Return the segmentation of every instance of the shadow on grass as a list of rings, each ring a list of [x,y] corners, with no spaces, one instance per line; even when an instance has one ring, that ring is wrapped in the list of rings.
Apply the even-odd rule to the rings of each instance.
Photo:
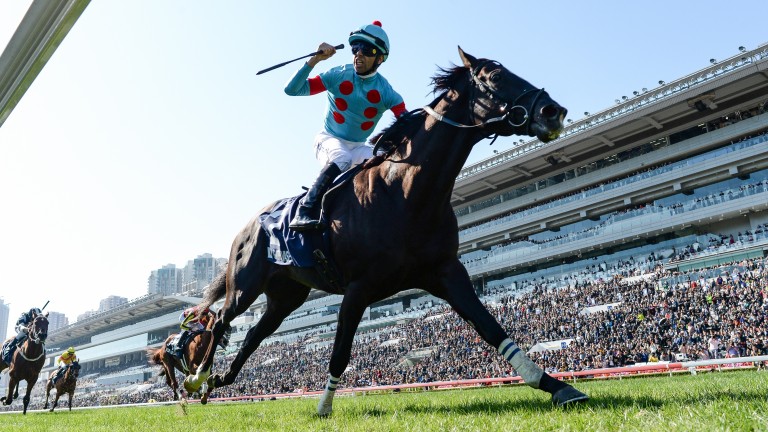
[[[730,390],[710,391],[702,394],[672,398],[641,394],[634,396],[625,396],[603,395],[592,396],[588,401],[565,407],[556,407],[547,399],[517,399],[506,401],[476,401],[466,402],[446,400],[444,403],[427,405],[416,403],[396,408],[388,409],[379,407],[365,406],[353,407],[347,406],[346,409],[359,415],[374,417],[384,417],[392,415],[396,410],[414,414],[469,415],[484,413],[491,414],[512,414],[519,411],[544,413],[559,412],[580,412],[585,410],[594,411],[604,410],[611,411],[618,409],[635,409],[658,410],[670,405],[675,406],[681,405],[707,404],[720,400],[740,401],[749,402],[765,397],[762,391],[750,389],[736,391]]]

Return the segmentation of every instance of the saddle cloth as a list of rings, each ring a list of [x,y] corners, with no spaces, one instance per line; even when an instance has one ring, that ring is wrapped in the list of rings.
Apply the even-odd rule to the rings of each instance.
[[[189,331],[185,330],[169,341],[166,345],[166,352],[179,359],[183,360],[183,352],[190,342],[195,336],[204,332],[204,330],[198,331]]]
[[[12,338],[3,343],[1,352],[0,357],[5,364],[10,364],[12,359],[13,354],[15,350],[13,349],[14,345],[13,346],[14,339]]]
[[[298,232],[289,228],[289,224],[297,210],[300,198],[304,195],[279,200],[270,211],[259,215],[259,221],[263,229],[269,235],[268,258],[271,262],[280,265],[291,265],[299,267],[315,267],[315,261],[313,256],[314,250],[320,249],[328,256],[323,237],[323,230],[316,229]]]
[[[278,201],[271,210],[259,215],[259,221],[262,227],[269,237],[270,241],[268,252],[268,259],[275,264],[284,265],[293,265],[299,267],[316,267],[320,265],[327,267],[329,263],[318,263],[315,251],[319,250],[323,256],[331,258],[328,231],[327,229],[315,229],[297,232],[287,227],[297,211],[300,200],[306,193]],[[362,169],[364,162],[344,172],[334,180],[333,184],[323,198],[321,206],[321,221],[324,220],[325,213],[324,209],[326,201],[340,190],[339,186],[346,182]]]

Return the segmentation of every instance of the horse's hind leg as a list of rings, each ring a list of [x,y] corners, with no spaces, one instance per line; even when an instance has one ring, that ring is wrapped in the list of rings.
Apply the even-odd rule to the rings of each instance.
[[[7,396],[0,398],[4,405],[10,405],[15,398],[18,398],[18,382],[15,378],[11,377],[9,381],[8,387],[8,391]],[[14,391],[16,392],[14,397]]]
[[[589,398],[571,386],[550,376],[531,360],[527,356],[508,336],[501,326],[480,301],[473,289],[471,282],[464,266],[457,259],[443,267],[436,282],[428,285],[425,289],[434,295],[446,300],[462,318],[468,322],[480,335],[484,340],[499,351],[529,386],[540,389],[552,394],[552,401],[560,406],[586,400]]]
[[[173,364],[174,360],[164,349],[161,355],[161,362],[166,380],[167,385],[172,389],[173,393],[173,400],[175,401],[179,399],[179,392],[178,383],[176,379],[175,370]]]
[[[70,412],[72,408],[72,403],[74,390],[68,393],[68,408]]]
[[[213,387],[217,388],[232,384],[236,378],[244,364],[250,356],[258,347],[264,339],[274,333],[286,317],[304,303],[310,291],[308,287],[285,277],[276,277],[269,282],[269,286],[266,291],[267,297],[267,304],[266,311],[257,324],[248,331],[241,347],[224,376],[214,375]]]
[[[263,291],[270,272],[274,265],[267,260],[268,238],[261,228],[257,228],[252,233],[248,228],[241,232],[234,242],[226,272],[226,277],[217,277],[206,292],[206,299],[210,292],[216,293],[226,291],[225,303],[220,311],[212,329],[212,340],[204,357],[194,374],[187,377],[184,382],[185,389],[191,393],[198,391],[203,382],[209,379],[216,349],[229,327],[229,323],[239,315],[246,311],[249,307]],[[222,298],[215,294],[214,297]]]
[[[44,406],[44,410],[48,408],[50,392],[52,388],[50,381],[47,383],[46,390],[46,397]]]

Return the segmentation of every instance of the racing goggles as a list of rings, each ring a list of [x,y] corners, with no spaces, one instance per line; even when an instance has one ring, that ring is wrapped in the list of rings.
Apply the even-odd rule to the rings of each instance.
[[[375,46],[361,42],[356,42],[351,45],[351,49],[354,56],[360,51],[362,51],[362,54],[367,57],[372,57],[378,54],[379,50]]]

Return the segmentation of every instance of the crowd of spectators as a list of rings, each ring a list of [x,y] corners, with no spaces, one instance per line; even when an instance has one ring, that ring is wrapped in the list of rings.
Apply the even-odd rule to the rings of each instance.
[[[768,337],[768,259],[757,258],[724,265],[716,278],[707,279],[695,272],[675,276],[676,283],[665,282],[671,274],[658,264],[649,272],[631,271],[638,263],[627,261],[611,266],[600,264],[597,270],[614,269],[613,277],[592,279],[574,278],[563,288],[544,280],[529,281],[526,290],[512,291],[485,305],[514,340],[526,350],[541,341],[572,340],[565,349],[531,353],[532,359],[549,372],[576,371],[660,361],[691,360],[767,354]],[[350,365],[342,378],[341,386],[351,387],[493,377],[515,376],[512,367],[448,306],[438,305],[427,310],[423,317],[398,325],[359,334],[356,338]],[[265,396],[271,394],[323,389],[326,379],[332,339],[321,333],[305,335],[296,341],[265,344],[250,357],[233,385],[215,390],[212,397]],[[102,389],[91,382],[81,382],[74,406],[119,404],[171,399],[172,394],[162,380]],[[225,372],[233,356],[216,359],[214,371]],[[37,385],[32,407],[42,407],[44,389]],[[585,308],[618,303],[610,309],[587,313]],[[653,256],[641,264],[655,263]]]

